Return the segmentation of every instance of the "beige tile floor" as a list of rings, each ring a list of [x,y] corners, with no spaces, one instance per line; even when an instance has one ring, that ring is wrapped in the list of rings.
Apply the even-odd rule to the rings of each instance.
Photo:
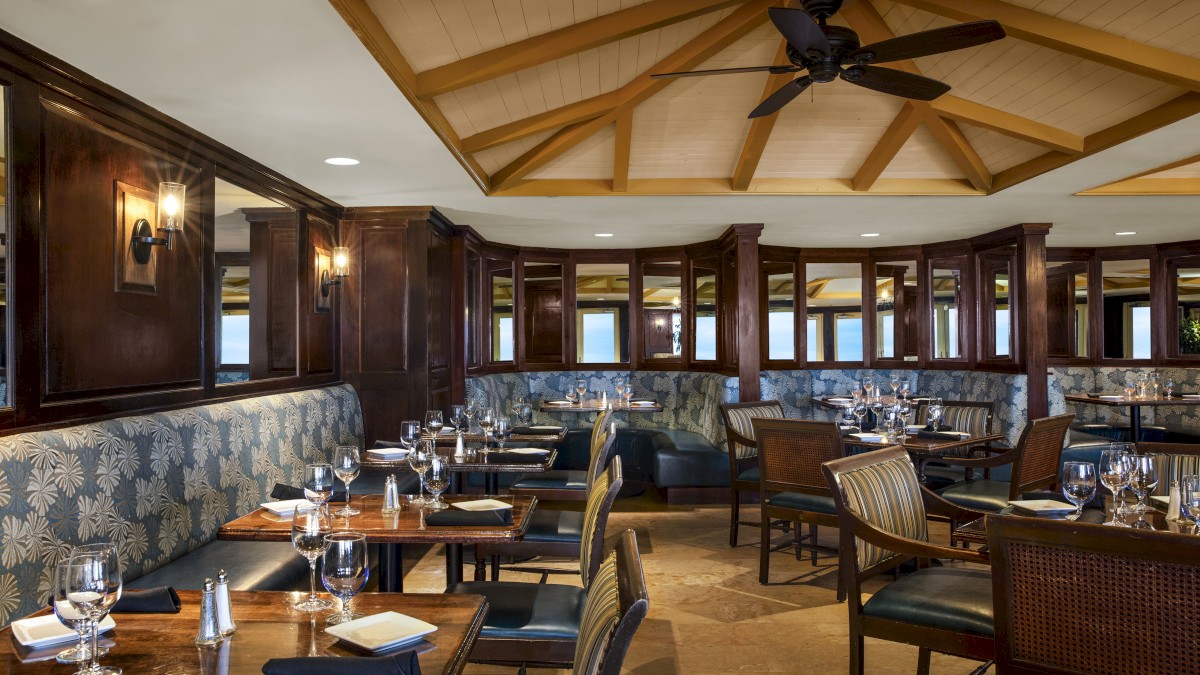
[[[625,659],[624,671],[640,675],[728,673],[844,673],[848,671],[847,608],[835,600],[836,560],[831,554],[820,559],[817,568],[782,551],[771,556],[771,585],[763,586],[757,582],[758,553],[757,530],[743,526],[739,547],[730,549],[727,540],[728,506],[664,506],[651,496],[619,501],[609,523],[609,536],[630,527],[637,532],[652,606]],[[869,639],[866,649],[867,673],[914,673],[916,668],[917,648]],[[423,554],[405,577],[406,591],[437,592],[444,588],[444,560],[439,546]],[[935,654],[932,663],[932,673],[970,673],[979,663]],[[467,673],[513,673],[511,669],[472,665]],[[836,531],[822,527],[821,544],[836,545]],[[536,581],[535,575],[504,572],[501,579]],[[576,576],[553,575],[550,583],[578,583]],[[933,533],[934,541],[947,541],[944,525]],[[757,508],[743,509],[746,519],[757,518]]]

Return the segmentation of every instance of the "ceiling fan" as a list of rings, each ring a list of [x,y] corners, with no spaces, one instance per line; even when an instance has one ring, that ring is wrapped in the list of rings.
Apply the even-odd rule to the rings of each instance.
[[[849,28],[827,24],[827,20],[843,6],[843,0],[802,0],[803,9],[769,8],[768,13],[775,26],[787,41],[787,55],[793,66],[778,65],[655,74],[654,79],[750,72],[791,73],[807,70],[807,75],[796,78],[773,93],[749,114],[749,119],[773,114],[815,83],[829,82],[839,77],[850,83],[884,93],[922,101],[932,100],[950,90],[950,86],[937,80],[894,69],[878,67],[873,64],[909,59],[977,46],[1006,37],[1003,29],[997,21],[978,21],[924,31],[862,46],[857,34]]]

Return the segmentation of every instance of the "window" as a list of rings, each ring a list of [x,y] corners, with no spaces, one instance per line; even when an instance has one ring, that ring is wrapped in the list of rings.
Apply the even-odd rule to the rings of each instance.
[[[678,358],[682,353],[682,264],[677,261],[643,262],[642,271],[643,316],[642,320],[643,356],[648,359]]]
[[[490,352],[490,362],[514,362],[513,304],[514,296],[513,263],[507,260],[487,259],[490,298],[489,305],[491,345]]]
[[[961,273],[959,269],[939,267],[934,266],[932,273],[932,327],[934,359],[956,359],[961,357],[960,348],[961,327],[958,310],[961,303]]]
[[[693,268],[695,294],[694,299],[694,325],[695,347],[694,359],[698,361],[715,361],[717,357],[717,319],[720,296],[716,260],[696,261]]]
[[[624,263],[582,263],[576,265],[576,358],[578,363],[593,363],[604,364],[629,362],[629,265]]]
[[[795,315],[793,311],[768,311],[768,360],[795,360]]]
[[[763,290],[766,298],[767,316],[767,344],[768,360],[782,360],[791,361],[796,359],[795,292],[795,275],[793,262],[763,262],[766,284]]]
[[[1048,339],[1049,355],[1056,357],[1088,357],[1088,300],[1087,263],[1083,261],[1063,262],[1047,262],[1046,268]]]
[[[1147,359],[1151,358],[1150,333],[1151,312],[1148,304],[1139,303],[1129,306],[1130,317],[1129,321],[1130,329],[1129,337],[1132,345],[1132,359]]]
[[[1147,359],[1151,357],[1151,321],[1149,305],[1150,295],[1149,259],[1130,260],[1106,260],[1101,263],[1103,298],[1103,356],[1107,359]]]
[[[616,362],[619,357],[617,349],[618,338],[617,317],[615,312],[610,310],[585,310],[579,316],[580,329],[579,334],[579,362],[584,363],[607,363]]]
[[[221,364],[249,364],[250,321],[248,313],[223,312],[221,326]]]
[[[806,357],[808,361],[815,362],[824,360],[824,344],[821,338],[824,319],[823,315],[809,316],[806,323],[807,351]]]
[[[1008,358],[1012,356],[1012,327],[1013,315],[1010,310],[1011,292],[1011,276],[1012,262],[1015,258],[1015,248],[1010,246],[996,249],[980,254],[977,259],[980,282],[981,314],[979,318],[981,330],[984,334],[981,344],[982,358],[989,359]]]
[[[1176,328],[1178,335],[1178,355],[1183,356],[1191,356],[1200,355],[1200,259],[1188,259],[1186,264],[1191,266],[1179,266],[1176,270],[1175,278],[1176,288]]]
[[[915,318],[917,295],[917,261],[877,263],[875,267],[875,340],[875,356],[879,359],[892,359],[915,360],[917,356],[916,322]]]
[[[863,349],[862,320],[861,312],[856,314],[842,314],[836,316],[835,331],[835,361],[863,361]]]
[[[501,362],[508,361],[513,361],[513,319],[511,311],[505,313],[496,311],[493,315],[494,320],[493,333],[496,337],[494,345],[493,361]]]
[[[858,263],[807,263],[805,267],[806,283],[806,305],[808,316],[808,359],[813,362],[830,361],[863,361],[862,298],[862,265]]]

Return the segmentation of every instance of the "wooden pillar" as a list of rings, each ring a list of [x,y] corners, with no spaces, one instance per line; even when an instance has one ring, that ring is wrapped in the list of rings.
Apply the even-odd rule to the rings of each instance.
[[[760,401],[761,335],[761,317],[760,306],[761,264],[759,250],[759,240],[764,224],[735,224],[722,236],[722,240],[732,236],[736,259],[736,307],[735,311],[737,372],[740,380],[740,401]]]
[[[1023,234],[1018,238],[1016,264],[1021,283],[1018,289],[1017,308],[1017,330],[1018,348],[1024,372],[1028,375],[1028,415],[1031,420],[1049,415],[1048,386],[1048,349],[1047,291],[1045,266],[1046,252],[1045,239],[1050,228],[1050,224],[1022,224]]]

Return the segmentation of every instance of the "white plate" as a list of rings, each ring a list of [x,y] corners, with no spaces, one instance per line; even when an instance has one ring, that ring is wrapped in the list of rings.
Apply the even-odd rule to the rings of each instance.
[[[24,646],[36,648],[54,644],[70,642],[78,639],[78,634],[73,630],[63,625],[55,615],[51,614],[15,621],[11,624],[12,632],[17,641]],[[99,625],[99,631],[103,633],[115,627],[115,621],[108,615]]]
[[[906,425],[905,430],[911,433],[914,433],[925,429],[925,425],[915,424],[913,425]]]
[[[852,399],[846,398],[834,397],[836,398],[827,398],[826,401],[830,403],[848,403],[852,402]]]
[[[1102,400],[1117,401],[1124,400],[1124,396],[1114,395],[1101,395],[1097,397]]]
[[[864,442],[875,443],[884,442],[884,436],[876,434],[862,433],[852,433],[850,435]]]
[[[574,403],[570,401],[564,400],[550,400],[546,401],[546,405],[561,406],[565,406],[574,405]]]
[[[1200,394],[1181,394],[1180,397],[1186,399],[1200,399]]]
[[[452,504],[453,507],[468,511],[493,511],[507,509],[511,509],[512,505],[493,499],[483,499],[463,502],[459,502]]]
[[[367,450],[367,454],[386,459],[397,459],[406,457],[410,450],[403,448],[375,448],[373,449]]]
[[[656,402],[652,401],[632,401],[631,405],[635,407],[652,407],[656,405]]]
[[[326,628],[326,632],[349,643],[372,652],[387,650],[417,640],[437,630],[436,626],[400,613],[389,611],[365,617]]]
[[[1152,502],[1159,506],[1164,508],[1169,506],[1170,501],[1169,496],[1159,495],[1151,495],[1149,498]]]
[[[537,430],[551,430],[558,431],[562,429],[562,427],[557,425],[540,425],[536,426],[531,426],[527,428]]]
[[[1017,510],[1040,515],[1059,515],[1072,513],[1077,510],[1075,506],[1054,500],[1017,500],[1007,502]]]
[[[291,516],[297,507],[312,504],[306,499],[295,499],[291,500],[286,500],[263,503],[259,504],[265,509],[276,515],[283,516]]]
[[[506,453],[536,455],[548,454],[550,451],[549,449],[533,448],[509,448],[502,451]]]

